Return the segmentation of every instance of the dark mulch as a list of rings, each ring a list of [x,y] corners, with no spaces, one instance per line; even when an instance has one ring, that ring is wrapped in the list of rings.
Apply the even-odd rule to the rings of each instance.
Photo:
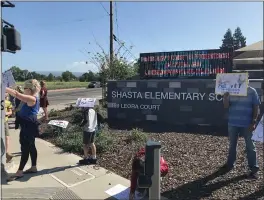
[[[247,170],[247,161],[245,151],[245,146],[243,138],[239,139],[237,151],[237,161],[236,168],[226,174],[220,175],[217,172],[221,166],[225,163],[228,149],[228,137],[218,136],[208,133],[206,135],[200,134],[193,134],[181,132],[162,132],[158,133],[146,133],[150,140],[160,141],[162,145],[162,154],[169,165],[169,173],[162,179],[161,186],[162,196],[172,199],[243,199],[264,199],[263,178],[263,144],[257,142],[258,159],[261,171],[259,172],[260,178],[257,180],[250,180],[245,177]],[[114,144],[111,151],[98,154],[99,161],[99,165],[126,178],[130,177],[132,157],[138,149],[140,145],[133,143],[127,141],[128,137],[132,131],[125,130],[109,129],[109,133],[114,139]],[[68,113],[64,116],[70,116]]]
[[[170,132],[172,133],[149,133],[149,138],[155,141],[160,141],[162,145],[162,153],[169,165],[169,173],[162,181],[161,188],[163,196],[172,199],[237,199],[249,197],[256,199],[260,196],[264,197],[262,182],[263,184],[263,144],[257,144],[258,158],[261,170],[260,171],[260,180],[249,180],[244,176],[247,172],[247,162],[245,152],[245,147],[243,139],[239,139],[237,161],[236,168],[227,174],[220,176],[216,173],[226,160],[228,147],[228,139],[224,137],[205,135],[199,135],[191,134]],[[116,129],[111,131],[116,139],[116,144],[113,151],[100,155],[100,166],[104,167],[126,178],[130,177],[130,166],[132,155],[136,148],[124,142],[124,134],[130,134],[125,131],[117,133]]]

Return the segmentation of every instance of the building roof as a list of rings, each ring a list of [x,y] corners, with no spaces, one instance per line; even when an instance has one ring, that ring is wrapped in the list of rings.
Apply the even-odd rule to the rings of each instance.
[[[247,51],[262,50],[263,52],[263,40],[258,42],[257,42],[247,46],[239,49],[235,51],[240,51],[244,52]]]

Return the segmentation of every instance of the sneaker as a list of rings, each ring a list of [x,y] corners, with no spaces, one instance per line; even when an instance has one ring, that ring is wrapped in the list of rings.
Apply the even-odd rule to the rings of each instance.
[[[79,164],[84,165],[86,165],[90,163],[89,160],[90,159],[81,159],[83,160],[79,160]]]
[[[90,158],[88,159],[89,163],[90,164],[96,164],[97,163],[97,159]]]
[[[6,162],[9,163],[12,159],[13,157],[14,156],[8,153],[6,153]]]
[[[248,178],[251,179],[257,180],[259,177],[257,172],[251,172],[248,174]]]

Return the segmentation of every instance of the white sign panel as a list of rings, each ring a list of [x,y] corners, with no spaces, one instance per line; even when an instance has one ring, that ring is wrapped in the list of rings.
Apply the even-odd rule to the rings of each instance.
[[[248,78],[248,73],[224,73],[222,74],[217,74],[215,88],[215,94],[219,94],[222,95],[227,92],[229,92],[230,95],[235,96],[247,96]]]
[[[16,85],[16,83],[12,73],[11,70],[8,70],[2,74],[3,85],[7,87],[12,87]]]
[[[118,200],[129,200],[129,198],[130,188],[124,186],[120,184],[119,184],[115,186],[104,192],[106,193],[112,197],[113,197]],[[135,194],[135,198],[133,199],[138,200],[142,199],[142,198],[136,190]]]
[[[262,142],[263,144],[263,133],[264,129],[263,131],[264,126],[263,125],[264,122],[263,115],[255,130],[253,133],[252,140]]]
[[[89,107],[91,108],[95,106],[96,99],[94,98],[78,98],[76,102],[76,106],[79,107]]]
[[[58,120],[51,120],[51,122],[50,120],[48,124],[51,125],[63,128],[67,128],[67,127],[69,123],[68,121]]]

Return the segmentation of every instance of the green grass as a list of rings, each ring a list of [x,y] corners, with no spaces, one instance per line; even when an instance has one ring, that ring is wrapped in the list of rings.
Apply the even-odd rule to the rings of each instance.
[[[46,82],[47,84],[47,89],[49,90],[62,89],[79,88],[83,88],[88,86],[88,82],[83,82],[75,81],[73,82]],[[17,84],[23,86],[24,82],[17,82]]]

